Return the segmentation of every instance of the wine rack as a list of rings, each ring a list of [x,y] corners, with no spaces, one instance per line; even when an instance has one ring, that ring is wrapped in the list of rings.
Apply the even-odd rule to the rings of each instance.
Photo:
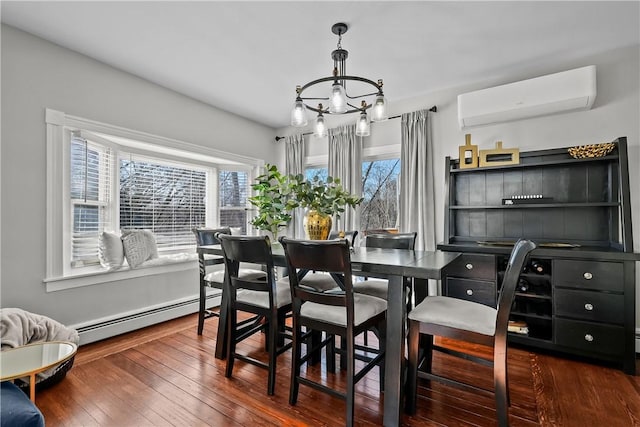
[[[512,308],[510,319],[516,327],[509,334],[551,342],[553,337],[553,318],[551,268],[551,260],[530,259],[521,273]],[[508,258],[504,256],[497,256],[498,270],[498,286],[500,290]]]

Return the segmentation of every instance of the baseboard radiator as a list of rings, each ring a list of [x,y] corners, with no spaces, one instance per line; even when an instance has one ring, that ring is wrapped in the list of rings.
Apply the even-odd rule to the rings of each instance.
[[[199,306],[199,298],[186,298],[147,308],[142,310],[123,313],[112,317],[97,319],[92,322],[68,326],[77,330],[80,338],[80,345],[82,345],[101,340],[132,331],[148,326],[198,312]],[[211,293],[207,297],[207,307],[219,306],[220,302],[221,291]]]

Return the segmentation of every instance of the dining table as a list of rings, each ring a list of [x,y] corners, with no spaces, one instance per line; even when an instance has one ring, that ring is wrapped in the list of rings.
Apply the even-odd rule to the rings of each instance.
[[[424,279],[415,282],[427,287],[427,279],[441,280],[447,266],[461,254],[452,252],[373,248],[365,247],[354,247],[351,253],[351,266],[354,274],[362,273],[367,276],[387,278],[389,282],[387,300],[387,335],[385,353],[384,402],[383,425],[391,427],[400,425],[404,390],[405,350],[406,300],[407,296],[404,278]],[[216,358],[224,359],[226,306],[223,293],[221,305],[221,312],[216,345]],[[285,251],[279,243],[272,243],[272,253],[275,266],[286,267]],[[199,253],[206,254],[223,255],[221,245],[203,245],[198,248]]]

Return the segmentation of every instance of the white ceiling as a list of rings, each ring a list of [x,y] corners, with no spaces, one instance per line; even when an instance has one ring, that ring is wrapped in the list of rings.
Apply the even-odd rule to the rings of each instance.
[[[640,43],[639,1],[614,2],[608,1],[467,2],[437,1],[274,2],[154,1],[132,2],[23,2],[1,1],[1,19],[6,23],[193,98],[275,128],[288,126],[296,85],[331,74],[333,64],[329,54],[336,47],[337,37],[329,30],[335,22],[346,22],[350,27],[341,44],[349,51],[348,74],[383,80],[386,98],[391,102],[443,89],[491,79],[506,79],[533,66],[538,67]]]

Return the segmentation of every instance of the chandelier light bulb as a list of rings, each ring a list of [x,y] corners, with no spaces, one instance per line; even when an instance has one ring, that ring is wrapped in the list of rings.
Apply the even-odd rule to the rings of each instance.
[[[295,102],[291,114],[291,125],[295,127],[302,127],[306,126],[308,122],[307,119],[307,111],[306,107],[303,102],[299,97]]]
[[[335,82],[332,86],[331,91],[329,102],[329,112],[335,114],[341,114],[347,112],[347,103],[346,94],[343,86],[339,82]]]
[[[370,124],[367,115],[366,111],[362,111],[358,120],[356,124],[356,136],[369,136],[370,134]]]
[[[314,136],[315,136],[319,138],[326,137],[327,135],[327,129],[325,124],[324,117],[322,113],[319,113],[316,120],[314,132]]]
[[[386,100],[383,94],[379,93],[376,97],[373,105],[372,112],[372,121],[377,122],[383,121],[388,119],[387,111],[386,106],[387,105]]]

